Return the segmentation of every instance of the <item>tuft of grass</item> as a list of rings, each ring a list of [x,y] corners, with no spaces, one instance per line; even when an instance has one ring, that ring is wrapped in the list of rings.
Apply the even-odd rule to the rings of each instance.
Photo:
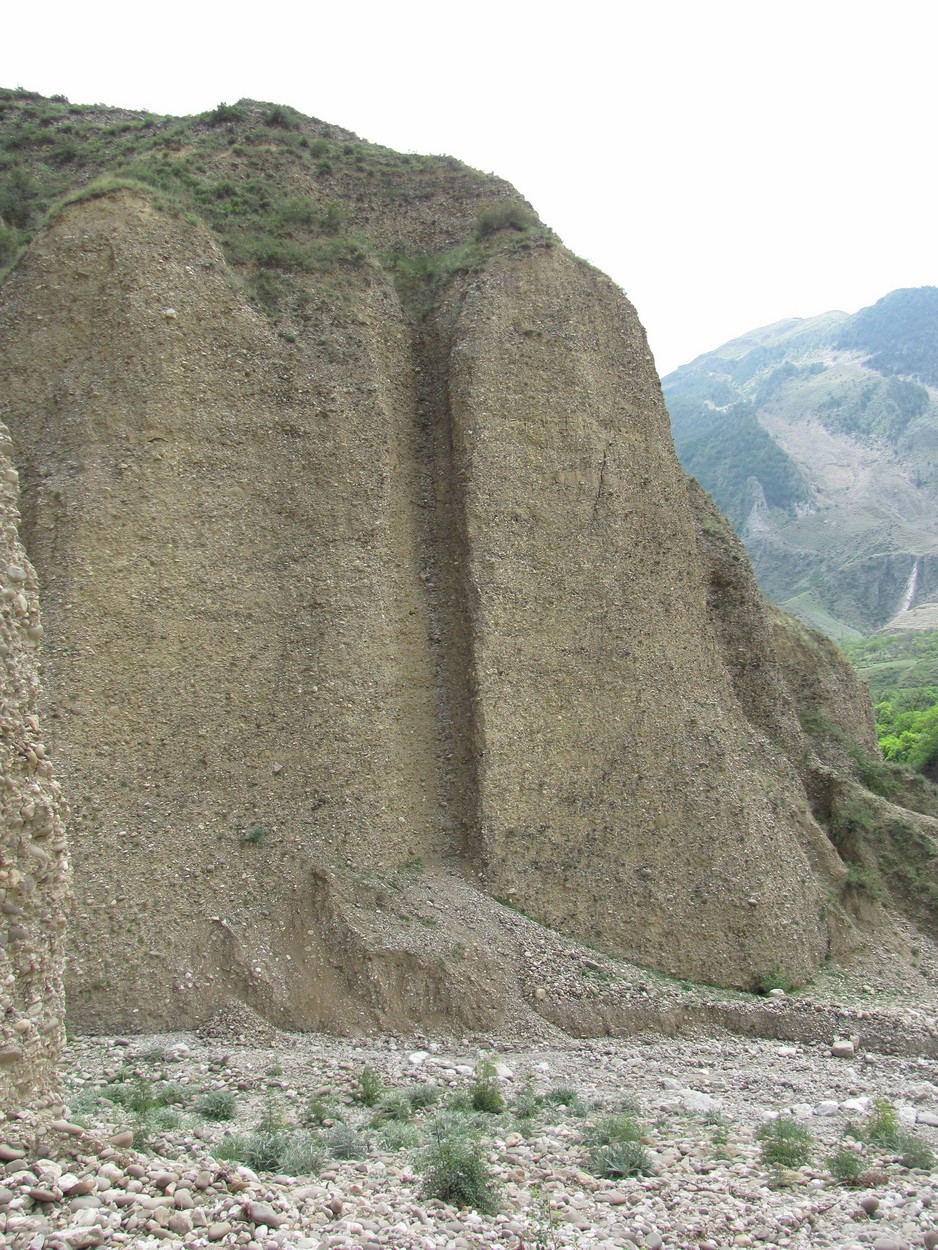
[[[626,1111],[602,1117],[588,1132],[587,1139],[591,1145],[606,1145],[618,1142],[639,1141],[644,1137],[645,1131],[632,1115]]]
[[[541,1110],[544,1104],[544,1098],[536,1093],[532,1081],[528,1078],[517,1092],[511,1104],[511,1109],[515,1117],[520,1120],[530,1120],[535,1118]]]
[[[756,1137],[759,1143],[760,1155],[763,1165],[778,1173],[783,1169],[796,1169],[808,1163],[813,1152],[813,1139],[807,1127],[796,1120],[786,1117],[780,1117],[762,1125],[757,1132]]]
[[[906,1131],[901,1133],[898,1144],[899,1161],[904,1168],[931,1171],[935,1168],[936,1159],[935,1154],[928,1144],[914,1133]]]
[[[213,1090],[205,1093],[195,1104],[193,1109],[204,1118],[217,1122],[230,1121],[235,1117],[237,1102],[234,1094],[228,1090]]]
[[[776,965],[773,968],[759,976],[756,983],[756,991],[762,995],[767,995],[774,989],[781,989],[788,993],[794,988],[796,983],[794,979]]]
[[[390,1121],[405,1122],[411,1119],[413,1115],[413,1106],[405,1094],[401,1092],[392,1092],[384,1095],[374,1109],[374,1114],[372,1118],[372,1124],[375,1128]]]
[[[412,1122],[390,1121],[381,1126],[379,1136],[384,1149],[390,1152],[396,1152],[403,1149],[412,1149],[418,1146],[421,1140],[421,1132]]]
[[[301,1123],[307,1126],[321,1126],[327,1121],[342,1120],[341,1114],[335,1106],[318,1098],[312,1098],[307,1102],[300,1115]]]
[[[507,229],[524,232],[539,224],[536,215],[525,204],[508,200],[502,200],[486,206],[481,210],[477,219],[475,234],[477,239],[481,240],[500,230]]]
[[[404,1091],[405,1096],[414,1110],[419,1110],[427,1108],[438,1102],[441,1092],[438,1086],[427,1083],[413,1085]]]
[[[594,1146],[589,1153],[589,1168],[595,1175],[611,1179],[654,1175],[654,1169],[650,1154],[640,1141],[626,1140]]]

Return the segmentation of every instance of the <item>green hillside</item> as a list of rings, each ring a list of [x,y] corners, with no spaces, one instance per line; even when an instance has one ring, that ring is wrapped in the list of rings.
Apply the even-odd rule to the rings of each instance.
[[[679,368],[662,380],[676,446],[684,467],[710,492],[747,546],[763,590],[778,604],[840,641],[872,634],[906,611],[938,596],[938,287],[896,291],[853,316],[834,311],[811,319],[791,319],[754,330]]]

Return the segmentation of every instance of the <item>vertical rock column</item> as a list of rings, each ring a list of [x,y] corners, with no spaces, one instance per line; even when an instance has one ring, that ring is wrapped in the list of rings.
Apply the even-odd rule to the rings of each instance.
[[[63,821],[64,805],[41,739],[37,715],[38,695],[37,666],[41,632],[36,576],[18,539],[17,475],[11,464],[11,443],[5,426],[0,425],[0,740],[2,771],[2,828],[0,832],[0,1112],[31,1106],[39,1108],[57,1100],[56,1066],[64,1036],[63,973],[65,914],[68,897],[68,866]]]

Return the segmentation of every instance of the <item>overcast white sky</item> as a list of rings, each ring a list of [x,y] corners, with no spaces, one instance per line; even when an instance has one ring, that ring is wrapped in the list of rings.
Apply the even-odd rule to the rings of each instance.
[[[938,284],[936,245],[935,84],[938,8],[933,0],[622,0],[616,5],[587,0],[563,7],[529,3],[340,0],[248,5],[168,1],[152,4],[48,0],[28,13],[23,3],[4,14],[0,84],[161,113],[190,114],[245,97],[284,103],[402,151],[446,153],[510,180],[573,250],[613,276],[637,306],[662,373],[757,325],[838,308],[852,312],[900,286]]]

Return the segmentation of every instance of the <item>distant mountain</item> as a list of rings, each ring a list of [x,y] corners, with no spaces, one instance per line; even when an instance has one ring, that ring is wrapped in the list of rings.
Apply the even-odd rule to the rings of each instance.
[[[857,638],[890,624],[912,627],[930,615],[919,610],[938,598],[938,287],[897,290],[853,316],[834,311],[809,319],[789,319],[752,331],[674,371],[662,380],[678,454],[686,470],[697,478],[731,520],[751,555],[762,589],[785,609],[839,639]]]

